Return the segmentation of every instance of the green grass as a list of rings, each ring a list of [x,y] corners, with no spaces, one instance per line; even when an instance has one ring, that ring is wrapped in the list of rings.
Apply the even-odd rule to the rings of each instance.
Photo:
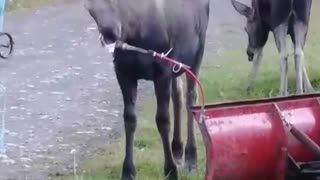
[[[30,8],[42,6],[44,4],[48,4],[49,2],[49,4],[55,1],[56,0],[46,0],[42,1],[34,0],[11,0],[13,1],[8,1],[7,5],[6,6],[6,10],[9,11],[10,11],[23,8]]]
[[[246,59],[245,49],[237,49],[229,50],[219,57],[211,57],[205,56],[206,60],[202,67],[201,80],[205,88],[207,103],[245,99],[259,98],[273,96],[277,95],[279,84],[279,56],[276,50],[271,33],[270,40],[264,52],[264,57],[255,88],[252,94],[248,95],[246,92],[247,78],[251,65]],[[163,179],[163,153],[159,135],[154,121],[155,107],[155,102],[153,98],[140,103],[138,108],[139,114],[138,129],[137,127],[136,136],[134,154],[138,180],[158,180]],[[102,154],[97,154],[95,158],[81,166],[81,179],[90,180],[116,180],[120,177],[124,152],[124,139],[120,138],[118,143],[110,144],[106,145],[105,150]],[[305,51],[305,62],[311,81],[317,90],[320,86],[320,58],[318,57],[320,49],[320,25],[315,18],[320,16],[320,11],[316,11],[314,7],[320,7],[320,1],[314,1],[312,19],[309,32],[309,36]],[[180,169],[181,180],[190,180],[203,179],[205,168],[205,160],[204,149],[201,136],[196,125],[198,150],[199,157],[198,164],[198,173],[189,177],[181,167]],[[289,92],[294,94],[295,90],[295,85],[293,57],[290,55]],[[68,176],[60,179],[73,179],[73,176]],[[186,120],[185,118],[181,121],[185,124]]]
[[[45,6],[52,5],[63,2],[68,2],[71,0],[10,0],[12,1],[7,1],[6,7],[6,11],[9,12],[15,11],[16,10],[27,9],[31,10],[35,8],[39,8]]]
[[[163,157],[162,145],[160,141],[160,137],[154,120],[155,108],[155,102],[153,98],[147,101],[142,103],[141,102],[138,108],[139,114],[139,119],[136,134],[136,139],[134,145],[134,150],[137,173],[137,179],[159,180],[163,179]],[[90,180],[118,180],[121,172],[122,162],[124,155],[124,140],[123,138],[117,143],[106,145],[105,152],[96,156],[96,158],[85,164],[81,167],[82,174],[79,175],[79,179]],[[205,162],[204,150],[202,142],[198,140],[199,162]],[[197,173],[189,178],[184,171],[181,171],[182,179],[197,180],[199,176]],[[205,171],[204,163],[199,164],[200,177]],[[64,177],[63,179],[73,179],[73,175],[68,177]],[[196,137],[201,138],[199,130]]]

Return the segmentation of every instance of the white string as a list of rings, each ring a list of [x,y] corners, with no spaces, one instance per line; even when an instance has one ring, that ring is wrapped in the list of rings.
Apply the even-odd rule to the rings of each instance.
[[[174,64],[173,68],[172,66],[172,71],[175,73],[181,72],[180,71],[182,68],[183,64],[181,63],[177,63],[179,64]]]
[[[73,171],[74,179],[77,179],[77,170],[76,155],[76,150],[74,149],[72,149],[70,153],[73,155]]]

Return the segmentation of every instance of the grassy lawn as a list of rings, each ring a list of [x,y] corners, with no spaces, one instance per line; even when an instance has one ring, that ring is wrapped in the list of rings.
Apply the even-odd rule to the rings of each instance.
[[[8,0],[6,3],[6,11],[10,12],[16,10],[24,9],[28,9],[32,10],[32,9],[41,7],[49,5],[53,5],[57,3],[65,2],[72,1],[70,0]]]
[[[38,7],[43,5],[52,3],[57,0],[45,0],[41,1],[35,0],[11,0],[13,1],[8,1],[8,3],[6,5],[6,10],[9,11],[10,11],[23,8],[31,8]]]
[[[256,87],[251,95],[247,95],[246,91],[247,77],[251,65],[246,59],[245,48],[231,50],[218,57],[211,57],[205,56],[206,60],[202,67],[201,80],[204,86],[208,103],[244,99],[267,97],[271,94],[274,96],[278,93],[279,82],[279,56],[274,45],[273,36],[270,36],[270,40],[264,52],[264,58],[257,80]],[[160,139],[154,119],[155,107],[154,99],[150,99],[143,102],[139,102],[139,117],[135,145],[135,160],[137,171],[137,179],[142,180],[154,180],[163,179],[163,153]],[[120,138],[118,143],[106,145],[104,154],[98,154],[93,160],[82,165],[80,170],[79,179],[92,180],[114,180],[119,179],[121,173],[122,163],[124,155],[124,138]],[[316,19],[320,15],[320,11],[316,10],[315,7],[320,7],[320,1],[314,1],[313,8],[312,20],[305,52],[305,59],[308,73],[314,86],[318,89],[320,88],[320,58],[318,57],[320,49],[320,25]],[[182,180],[203,179],[205,162],[204,149],[199,131],[196,125],[199,160],[198,159],[199,168],[198,173],[190,176],[188,176],[182,168],[180,174]],[[289,81],[290,93],[295,92],[295,81],[294,68],[291,44],[290,42],[290,66]],[[63,179],[73,179],[73,176],[62,178]],[[185,118],[182,122],[186,122]]]

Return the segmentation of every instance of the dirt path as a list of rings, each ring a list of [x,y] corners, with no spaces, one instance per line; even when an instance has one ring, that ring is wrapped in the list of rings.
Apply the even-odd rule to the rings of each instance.
[[[12,34],[16,42],[14,56],[8,61],[0,60],[0,82],[7,87],[6,135],[5,139],[7,147],[6,156],[0,157],[0,180],[42,180],[49,179],[48,175],[57,175],[65,173],[72,169],[73,156],[70,152],[74,149],[80,159],[79,163],[89,158],[104,144],[110,142],[122,133],[122,106],[120,92],[117,85],[110,56],[105,53],[98,43],[95,25],[83,8],[82,1],[53,7],[43,8],[30,14],[14,14],[6,17],[6,30]],[[211,9],[212,15],[208,35],[207,55],[221,53],[224,49],[238,47],[245,43],[245,38],[241,37],[240,27],[244,19],[239,17],[231,8],[230,2],[226,0],[213,0]],[[150,95],[153,89],[150,83],[143,82],[140,88],[140,98]]]

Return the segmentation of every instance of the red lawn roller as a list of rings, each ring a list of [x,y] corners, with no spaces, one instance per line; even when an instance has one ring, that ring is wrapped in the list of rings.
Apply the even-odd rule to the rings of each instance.
[[[207,163],[205,180],[273,180],[296,179],[306,180],[320,177],[320,162],[316,161],[320,159],[320,149],[318,145],[320,142],[320,94],[304,95],[265,99],[214,104],[204,106],[204,114],[201,106],[193,107],[192,109],[201,131],[206,149]]]

